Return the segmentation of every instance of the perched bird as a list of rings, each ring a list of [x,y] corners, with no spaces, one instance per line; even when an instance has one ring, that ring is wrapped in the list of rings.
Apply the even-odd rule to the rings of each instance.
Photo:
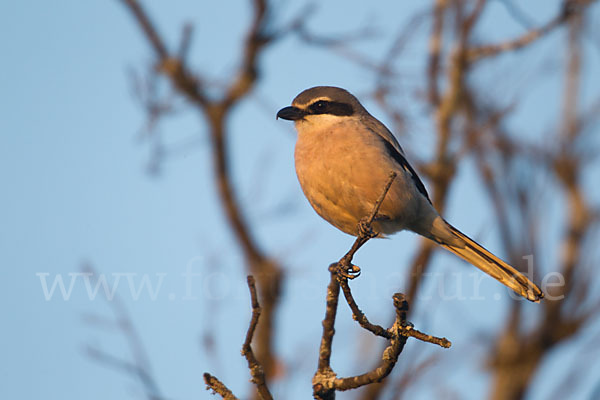
[[[400,145],[385,125],[371,115],[351,93],[338,87],[318,86],[306,90],[297,95],[291,105],[278,111],[277,118],[294,121],[298,134],[295,150],[295,164],[296,172],[304,194],[318,214],[343,232],[357,236],[359,221],[370,214],[393,170],[397,175],[381,206],[372,226],[378,237],[404,230],[409,230],[432,240],[488,274],[530,301],[538,302],[543,296],[542,291],[523,274],[487,250],[445,221],[432,205],[425,187],[415,171],[408,162]]]

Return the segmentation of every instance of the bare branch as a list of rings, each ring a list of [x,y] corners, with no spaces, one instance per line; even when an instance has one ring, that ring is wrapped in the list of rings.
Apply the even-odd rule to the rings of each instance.
[[[511,0],[500,0],[500,2],[515,21],[519,22],[520,24],[528,29],[534,24],[530,16],[525,13]]]
[[[326,303],[326,310],[325,317],[322,323],[323,330],[319,352],[318,370],[317,373],[321,375],[332,373],[330,366],[330,360],[333,337],[335,332],[334,328],[339,296],[339,292],[340,286],[337,278],[335,275],[335,270],[336,264],[332,264],[330,267],[330,282],[327,288]]]
[[[242,347],[242,355],[246,358],[250,372],[252,376],[252,381],[256,386],[260,398],[266,400],[272,400],[272,396],[266,384],[265,374],[263,368],[257,360],[253,352],[251,345],[252,339],[258,323],[261,312],[256,289],[254,277],[250,275],[247,278],[247,283],[251,294],[252,312],[252,317],[247,332],[245,341]]]
[[[254,279],[250,274],[247,278],[247,282],[251,297],[252,315],[242,348],[241,353],[246,358],[249,370],[252,377],[252,381],[256,387],[259,398],[265,400],[272,400],[273,398],[266,384],[266,380],[264,371],[261,365],[256,358],[252,349],[251,343],[258,324],[261,311]],[[221,382],[215,377],[208,373],[204,373],[204,378],[207,386],[226,399],[234,399],[236,398],[230,390]]]
[[[412,325],[408,325],[399,330],[399,334],[408,337],[412,337],[420,341],[437,345],[444,348],[449,348],[453,345],[449,340],[444,337],[438,337],[424,333],[418,330],[413,328]]]
[[[469,62],[474,62],[486,57],[495,56],[506,52],[519,50],[523,48],[544,36],[565,22],[576,13],[581,13],[584,7],[591,3],[591,1],[579,1],[565,0],[563,6],[558,14],[545,24],[537,28],[529,30],[521,36],[501,43],[473,47],[468,50],[467,55]]]
[[[178,57],[182,62],[185,66],[188,53],[191,45],[191,41],[193,32],[193,26],[187,22],[183,27],[182,32],[179,48],[177,54]]]
[[[353,318],[360,324],[360,326],[374,334],[374,335],[382,337],[387,339],[391,339],[393,335],[387,330],[379,325],[375,325],[370,323],[368,319],[358,306],[355,301],[350,290],[347,279],[340,279],[340,285],[346,300],[353,314]]]
[[[162,60],[168,58],[168,50],[157,30],[144,10],[137,0],[121,0],[132,13],[151,45],[156,54],[158,59]]]
[[[217,378],[208,373],[204,373],[203,377],[206,385],[207,385],[207,390],[213,390],[214,393],[221,395],[223,399],[228,400],[238,400],[238,398]]]
[[[437,105],[440,101],[439,96],[438,79],[442,46],[442,33],[444,22],[445,9],[447,6],[447,0],[436,0],[433,11],[433,25],[432,32],[429,39],[429,54],[427,67],[428,87],[428,92],[429,102],[433,105]]]
[[[109,367],[114,368],[139,379],[143,387],[148,400],[160,400],[165,398],[160,395],[160,393],[153,377],[146,368],[136,362],[131,362],[119,358],[88,345],[86,352],[89,357],[94,360]]]
[[[109,367],[123,371],[133,377],[138,379],[148,400],[159,400],[164,398],[161,393],[159,386],[152,372],[148,356],[144,347],[140,336],[136,329],[130,316],[119,296],[115,293],[108,304],[114,316],[113,321],[100,320],[105,325],[110,324],[116,326],[123,338],[124,338],[131,353],[131,361],[114,356],[99,349],[91,346],[86,346],[86,352],[92,359]],[[86,264],[81,268],[84,272],[89,274],[90,280],[97,284],[98,271],[90,265]],[[88,317],[89,322],[98,323],[99,319]]]

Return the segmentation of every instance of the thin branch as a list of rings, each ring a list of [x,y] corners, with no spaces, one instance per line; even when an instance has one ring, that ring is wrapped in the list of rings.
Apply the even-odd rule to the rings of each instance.
[[[431,34],[429,40],[429,54],[427,66],[428,90],[428,94],[429,102],[436,107],[440,101],[439,89],[438,84],[438,79],[442,46],[442,36],[444,21],[445,10],[447,6],[447,0],[436,0],[436,1],[433,11],[433,25]]]
[[[358,229],[359,233],[351,248],[340,260],[337,264],[342,268],[349,269],[355,272],[359,271],[358,267],[350,265],[354,255],[366,242],[378,234],[372,231],[371,226],[376,217],[380,207],[384,200],[391,186],[397,175],[394,171],[391,171],[385,186],[381,194],[374,205],[370,215],[365,219],[360,221]]]
[[[259,319],[261,313],[261,309],[258,298],[254,277],[250,274],[247,278],[247,282],[251,297],[252,315],[246,334],[245,340],[242,346],[241,354],[246,358],[250,372],[252,377],[252,381],[256,387],[259,398],[265,400],[272,400],[273,398],[266,384],[266,380],[264,371],[261,365],[256,358],[252,349],[251,344]],[[234,399],[236,398],[230,390],[220,381],[209,373],[205,373],[204,378],[207,386],[226,399]]]
[[[146,395],[149,400],[156,400],[163,399],[158,383],[153,374],[148,355],[142,341],[141,337],[120,297],[115,293],[112,298],[107,302],[114,316],[114,320],[109,322],[117,327],[120,333],[125,340],[130,351],[132,361],[120,358],[89,345],[86,349],[86,353],[93,359],[103,364],[123,371],[138,379]],[[85,264],[81,269],[88,274],[93,284],[97,285],[97,281],[99,275],[95,268],[89,264]],[[97,321],[92,318],[88,318],[88,321]],[[104,320],[104,325],[108,322]]]
[[[153,377],[145,367],[137,363],[121,359],[94,347],[88,346],[86,350],[87,355],[92,359],[100,363],[124,372],[139,379],[145,391],[146,396],[150,400],[158,400],[165,399],[161,395]]]
[[[335,273],[336,264],[335,263],[330,266],[330,282],[327,288],[326,303],[326,310],[325,317],[322,323],[323,331],[321,342],[319,349],[318,372],[320,374],[327,374],[331,371],[330,364],[331,351],[333,338],[335,332],[334,327],[337,311],[340,285]]]
[[[512,0],[500,0],[499,2],[502,4],[508,13],[512,18],[524,27],[528,29],[532,27],[534,23],[531,17],[521,10],[518,6],[514,4]]]
[[[437,345],[444,348],[450,348],[452,344],[447,338],[443,337],[438,337],[424,333],[412,327],[412,325],[407,326],[399,330],[400,335],[408,337],[412,337],[420,341]]]
[[[247,35],[244,45],[244,51],[240,68],[235,78],[227,90],[222,102],[222,107],[226,109],[235,104],[249,92],[257,81],[258,59],[264,47],[274,40],[274,36],[270,35],[266,32],[267,18],[267,0],[252,0],[254,13],[252,23]]]
[[[255,283],[255,278],[250,274],[247,278],[247,285],[248,285],[251,297],[252,315],[249,327],[247,331],[246,338],[242,348],[243,356],[246,353],[252,353],[251,344],[252,339],[261,313],[261,309],[259,303]]]
[[[158,59],[166,59],[168,56],[168,50],[157,30],[140,4],[135,0],[121,0],[130,10],[134,16],[134,17],[137,22],[152,46],[156,54]]]
[[[370,323],[368,319],[365,315],[360,309],[356,303],[352,295],[347,279],[340,279],[340,284],[345,298],[353,314],[353,318],[360,324],[360,326],[369,331],[375,335],[388,339],[392,338],[393,334],[384,328],[379,325],[374,324]]]
[[[467,59],[471,62],[475,62],[483,58],[492,56],[511,51],[516,51],[523,48],[544,36],[568,20],[573,14],[581,12],[586,5],[590,3],[589,1],[577,1],[565,0],[563,6],[558,14],[545,24],[535,29],[530,30],[521,36],[507,41],[495,44],[485,45],[470,48],[467,52]],[[579,3],[576,7],[574,3]]]
[[[187,56],[189,52],[191,45],[192,36],[193,32],[193,26],[189,23],[187,23],[183,26],[181,38],[178,51],[177,50],[177,55],[184,65],[186,64]]]
[[[252,317],[247,332],[245,341],[242,347],[242,355],[246,358],[250,372],[252,376],[252,381],[256,386],[260,398],[267,400],[272,400],[272,396],[267,386],[264,370],[254,355],[251,344],[261,312],[256,289],[254,276],[249,275],[247,278],[247,283],[251,294],[252,312]]]
[[[217,378],[208,373],[204,373],[203,377],[206,385],[207,385],[207,390],[212,390],[216,394],[221,395],[223,399],[228,400],[238,400],[238,398]]]

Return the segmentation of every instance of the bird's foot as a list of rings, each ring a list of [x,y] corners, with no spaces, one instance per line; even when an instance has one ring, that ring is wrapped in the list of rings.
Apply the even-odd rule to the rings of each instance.
[[[361,273],[361,269],[357,266],[352,264],[346,260],[343,259],[338,262],[330,265],[330,271],[334,273],[341,279],[347,279],[351,280],[357,278]]]

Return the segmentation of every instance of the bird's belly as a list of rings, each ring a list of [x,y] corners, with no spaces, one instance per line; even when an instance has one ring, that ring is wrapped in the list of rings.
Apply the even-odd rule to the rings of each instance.
[[[331,135],[323,134],[322,140],[298,141],[295,153],[297,175],[303,191],[312,206],[320,216],[342,231],[356,236],[358,221],[370,215],[377,200],[382,193],[392,171],[398,174],[378,213],[382,220],[374,225],[377,232],[390,233],[404,229],[410,222],[412,211],[415,207],[415,193],[404,190],[413,186],[406,184],[404,172],[382,158],[380,149],[374,146],[365,146],[365,140],[335,140]]]
[[[335,187],[332,185],[326,188],[311,181],[306,182],[302,187],[307,198],[314,209],[321,217],[342,231],[352,235],[356,235],[358,223],[362,217],[368,214],[357,212],[356,204],[352,204],[335,194]]]

